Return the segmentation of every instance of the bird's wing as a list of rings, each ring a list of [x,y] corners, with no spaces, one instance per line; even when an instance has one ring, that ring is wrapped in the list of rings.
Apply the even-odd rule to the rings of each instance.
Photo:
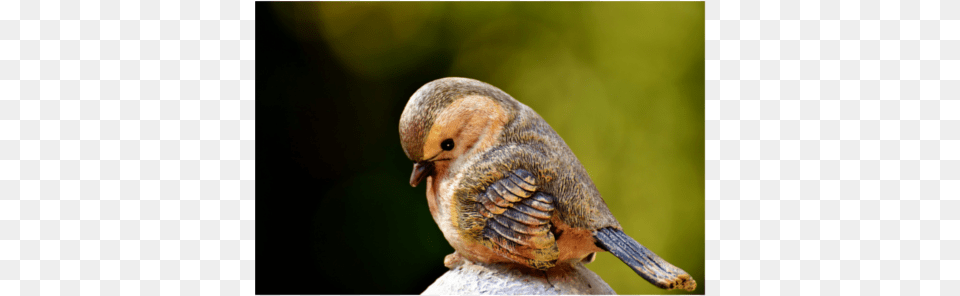
[[[486,219],[482,235],[492,249],[499,254],[538,269],[546,269],[554,266],[559,254],[554,236],[550,229],[550,221],[554,214],[554,197],[538,190],[537,181],[533,174],[523,169],[517,169],[505,174],[505,177],[494,182],[481,193],[478,199],[479,212]]]

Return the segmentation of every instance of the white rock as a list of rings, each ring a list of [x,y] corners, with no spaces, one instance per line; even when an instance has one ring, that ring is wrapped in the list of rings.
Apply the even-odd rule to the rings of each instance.
[[[600,277],[580,263],[565,268],[559,267],[546,271],[521,269],[511,265],[475,263],[465,260],[462,264],[446,272],[421,294],[426,295],[553,295],[576,294],[617,294]]]

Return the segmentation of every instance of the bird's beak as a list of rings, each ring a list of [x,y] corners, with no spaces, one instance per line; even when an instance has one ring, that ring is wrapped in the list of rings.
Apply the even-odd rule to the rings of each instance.
[[[432,161],[422,161],[414,164],[413,171],[410,178],[410,185],[415,188],[420,182],[433,173],[434,165]]]

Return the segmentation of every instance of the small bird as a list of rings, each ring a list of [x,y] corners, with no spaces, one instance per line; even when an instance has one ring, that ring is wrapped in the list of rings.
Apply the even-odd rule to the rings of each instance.
[[[411,96],[401,116],[399,130],[403,151],[414,163],[410,183],[413,188],[426,179],[426,195],[430,213],[455,252],[444,259],[445,266],[452,268],[466,260],[489,263],[510,263],[540,270],[547,270],[561,265],[593,261],[596,252],[608,251],[625,263],[644,279],[660,288],[694,290],[697,284],[689,274],[667,262],[626,234],[603,200],[595,185],[580,162],[559,135],[533,110],[496,87],[474,79],[450,77],[431,81],[420,88]]]

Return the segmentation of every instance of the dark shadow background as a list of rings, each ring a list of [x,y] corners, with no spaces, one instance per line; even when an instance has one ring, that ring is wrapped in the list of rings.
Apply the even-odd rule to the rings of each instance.
[[[582,162],[627,233],[669,261],[691,273],[700,285],[694,293],[704,294],[704,6],[703,2],[591,3],[325,3],[256,2],[256,12],[257,205],[256,294],[419,294],[446,270],[442,258],[453,251],[429,215],[423,187],[411,188],[408,181],[412,166],[399,145],[398,120],[409,96],[425,83],[441,77],[456,76],[478,79],[495,85],[536,110],[562,136]],[[663,294],[610,254],[603,253],[589,266],[620,294]]]

